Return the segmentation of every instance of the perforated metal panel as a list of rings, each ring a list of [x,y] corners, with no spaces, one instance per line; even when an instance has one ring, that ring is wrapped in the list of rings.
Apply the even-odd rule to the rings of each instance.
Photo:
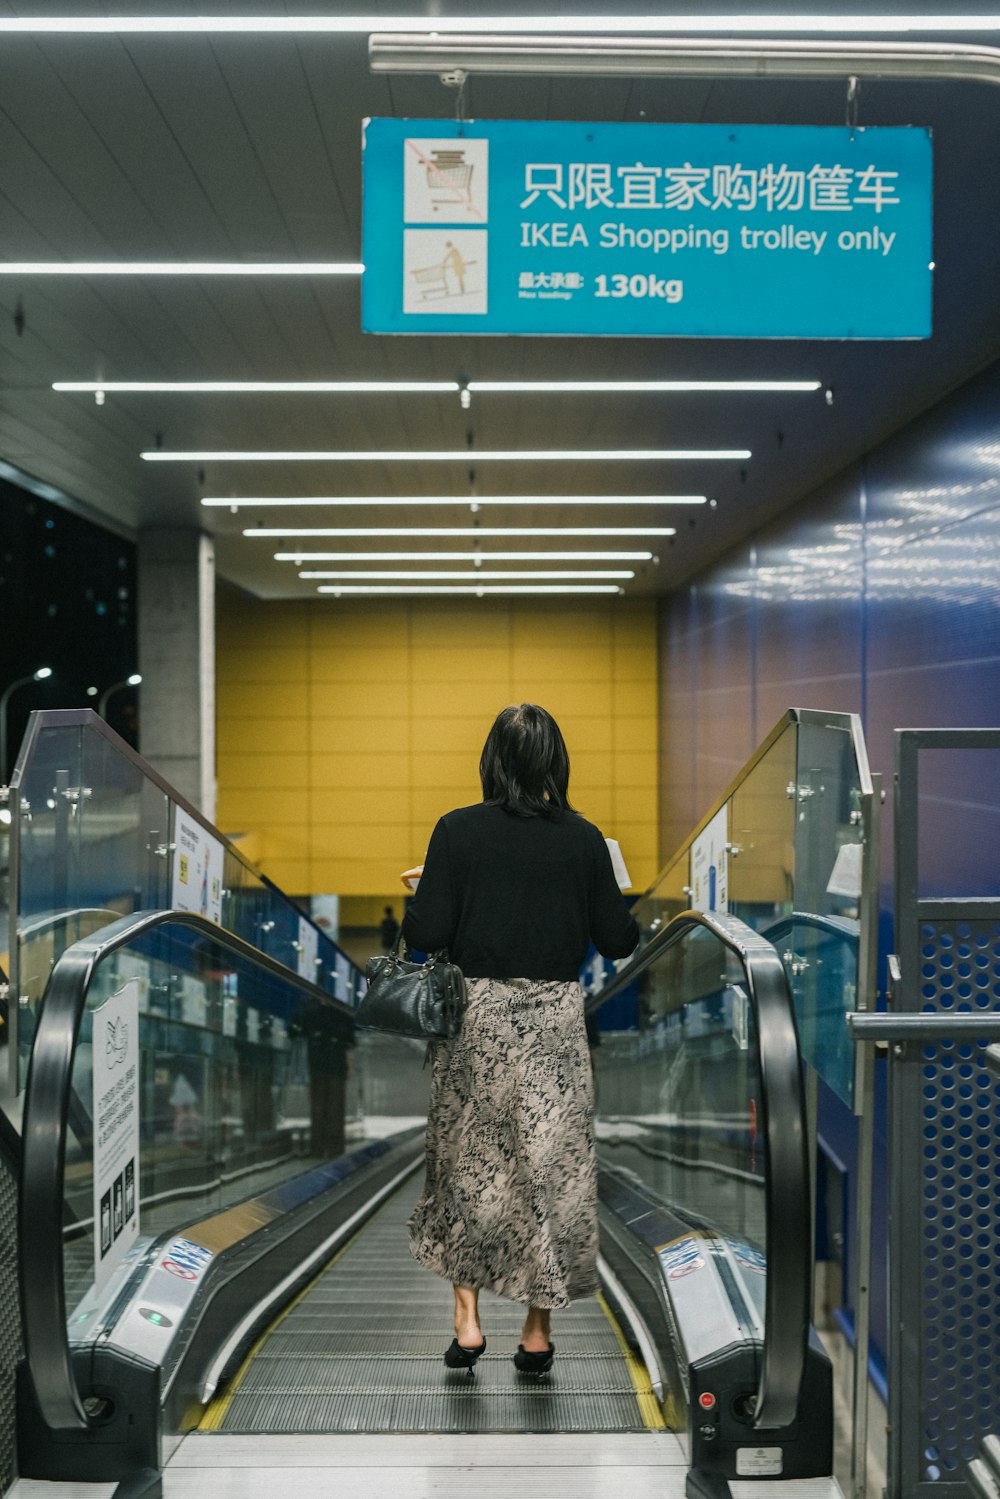
[[[965,1469],[983,1435],[1000,1429],[1000,1092],[985,1062],[985,1032],[996,1031],[1000,997],[1000,879],[986,812],[1000,754],[1000,729],[916,730],[897,732],[895,820],[895,929],[899,964],[892,1009],[933,1018],[933,1046],[920,1040],[889,1042],[890,1324],[888,1499],[968,1499]],[[975,806],[981,797],[983,835],[965,863],[949,857],[938,835],[949,819]],[[957,1038],[951,1021],[964,1023],[966,1032]]]
[[[920,1087],[922,1357],[920,1361],[921,1405],[920,1482],[959,1478],[983,1435],[1000,1428],[1000,1297],[998,1293],[997,1246],[1000,1242],[1000,1125],[997,1083],[981,1061],[985,1043],[947,1041],[921,1050]],[[920,998],[923,1011],[962,1013],[1000,1009],[1000,922],[934,920],[920,924]]]
[[[21,1332],[18,1287],[17,1233],[17,1184],[14,1166],[5,1149],[0,1146],[0,1287],[4,1287],[0,1299],[0,1492],[4,1492],[14,1479],[15,1371],[21,1355]]]

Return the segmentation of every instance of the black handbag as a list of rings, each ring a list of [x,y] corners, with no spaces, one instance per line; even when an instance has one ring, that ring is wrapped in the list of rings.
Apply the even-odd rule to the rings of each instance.
[[[446,951],[432,954],[423,965],[404,958],[398,945],[396,950],[386,955],[370,957],[366,966],[368,986],[356,1013],[357,1024],[389,1033],[426,1039],[454,1037],[460,1029],[465,997],[465,981],[460,969],[448,960]]]

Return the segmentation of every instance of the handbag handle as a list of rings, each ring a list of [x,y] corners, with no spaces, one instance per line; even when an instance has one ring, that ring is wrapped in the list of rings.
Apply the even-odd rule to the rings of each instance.
[[[401,925],[394,946],[387,955],[397,962],[406,960],[406,953],[411,950],[405,946]],[[426,961],[429,967],[439,961],[449,962],[448,948],[441,948],[432,953],[428,953]]]

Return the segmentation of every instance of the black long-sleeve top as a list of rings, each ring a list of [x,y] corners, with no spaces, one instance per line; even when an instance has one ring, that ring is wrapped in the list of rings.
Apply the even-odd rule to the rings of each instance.
[[[418,890],[403,919],[402,930],[407,945],[430,953],[445,947],[467,978],[527,978],[551,981],[576,980],[591,940],[602,955],[611,958],[629,956],[639,941],[639,930],[616,884],[609,852],[599,829],[575,813],[522,817],[482,803],[449,812],[438,821],[432,836]]]

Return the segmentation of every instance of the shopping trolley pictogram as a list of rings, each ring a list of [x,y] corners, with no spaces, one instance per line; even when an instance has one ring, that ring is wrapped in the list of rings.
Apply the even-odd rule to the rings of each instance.
[[[433,265],[422,267],[411,267],[409,272],[420,291],[421,300],[432,300],[438,298],[447,298],[465,294],[464,274],[467,269],[477,263],[473,260],[467,261],[460,257],[456,261],[447,255],[444,260]],[[449,271],[452,276],[454,285],[449,284]]]
[[[432,159],[426,162],[426,174],[428,187],[432,194],[441,194],[431,199],[432,208],[436,212],[443,207],[452,207],[458,202],[468,205],[471,201],[471,185],[475,165],[466,162],[464,150],[440,149],[432,151]]]

